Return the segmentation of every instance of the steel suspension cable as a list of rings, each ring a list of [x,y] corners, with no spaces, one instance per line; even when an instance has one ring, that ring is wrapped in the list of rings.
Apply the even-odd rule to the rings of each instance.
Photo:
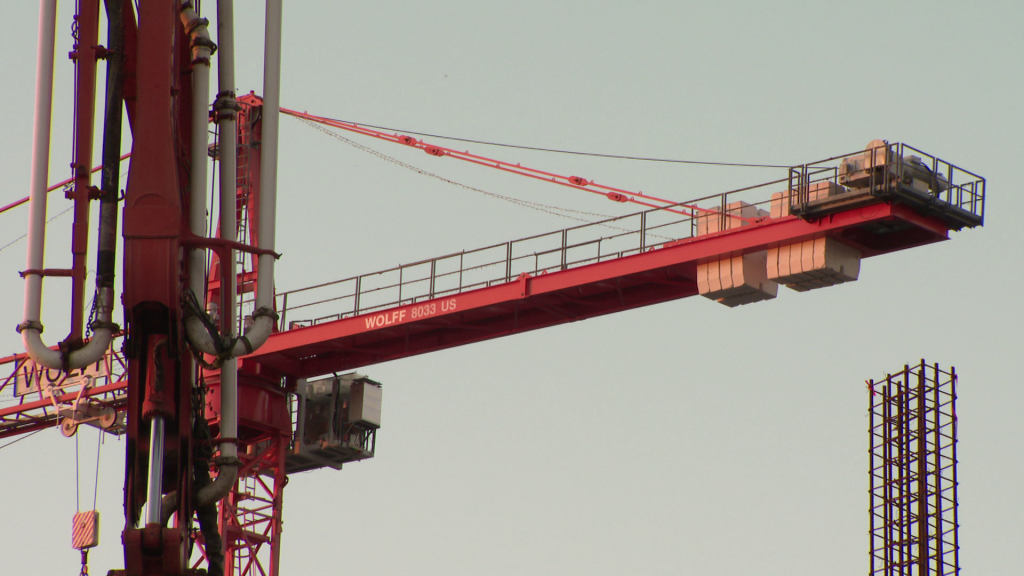
[[[81,512],[80,501],[80,485],[79,462],[79,438],[77,432],[75,435],[75,461],[76,483],[76,512]]]
[[[628,232],[628,229],[608,224],[607,221],[612,221],[618,218],[607,215],[570,209],[523,200],[487,191],[457,182],[406,163],[349,139],[329,130],[318,124],[305,119],[301,119],[309,125],[340,141],[384,160],[422,175],[436,179],[446,183],[525,207],[558,216],[590,224],[595,224],[617,231]],[[561,213],[555,211],[562,211],[602,218],[605,221],[596,221]],[[672,240],[670,238],[652,234],[652,236],[668,240]]]
[[[460,183],[401,161],[328,130],[321,125],[302,118],[307,124],[344,143],[389,162],[422,175],[437,179],[443,182],[505,201],[524,207],[537,210],[554,215],[592,224],[594,221],[561,213],[567,212],[606,219],[613,216],[565,208],[515,198],[491,192]]]
[[[101,447],[103,443],[103,431],[99,430],[97,438],[98,438],[97,447],[96,466],[94,484],[94,493],[93,510],[97,509],[98,490],[98,486],[100,463],[100,457]]]
[[[761,163],[742,163],[672,159],[635,156],[588,152],[502,143],[427,133],[386,127],[348,121],[338,120],[341,122],[373,129],[391,132],[398,132],[420,136],[483,145],[552,153],[637,161],[730,167],[771,168],[790,168],[790,165],[765,164]]]
[[[2,251],[28,236],[27,233],[18,237],[4,245],[5,246],[0,247],[0,251]],[[72,210],[75,206],[71,206],[58,214],[48,219],[46,223],[49,223]]]
[[[0,449],[6,448],[14,444],[43,431],[46,428],[41,428],[18,438],[1,446],[0,445]]]
[[[519,163],[512,163],[439,146],[435,146],[409,136],[388,133],[367,127],[307,113],[281,108],[283,114],[379,139],[420,149],[430,155],[440,157],[446,156],[476,164],[604,196],[616,202],[628,202],[648,207],[661,209],[688,217],[693,217],[699,214],[720,214],[720,211],[672,201],[645,194],[641,191],[633,192],[615,187],[605,185],[577,176],[567,176],[523,166]],[[751,222],[757,220],[726,213],[725,217]]]

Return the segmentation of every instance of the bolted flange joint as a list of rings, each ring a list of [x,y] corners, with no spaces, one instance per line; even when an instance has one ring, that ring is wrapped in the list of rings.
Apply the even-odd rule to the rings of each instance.
[[[236,119],[238,111],[242,109],[241,105],[237,102],[234,91],[226,91],[218,94],[214,103],[213,109],[217,116],[218,121],[225,119]]]

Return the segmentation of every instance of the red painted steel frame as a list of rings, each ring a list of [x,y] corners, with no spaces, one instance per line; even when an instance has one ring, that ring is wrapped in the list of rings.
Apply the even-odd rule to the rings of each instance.
[[[190,147],[191,86],[189,41],[179,21],[179,4],[168,2],[140,2],[137,29],[131,3],[125,3],[125,96],[132,129],[132,156],[124,205],[124,291],[122,299],[128,337],[125,349],[128,362],[127,449],[125,498],[126,526],[124,534],[126,572],[129,576],[183,572],[193,511],[192,482],[192,380],[189,353],[184,343],[180,309],[184,252],[179,242],[187,232],[188,197],[182,191],[187,190]],[[177,492],[179,525],[168,529],[155,524],[137,530],[142,506],[146,501],[151,416],[159,414],[166,422],[163,493]],[[147,495],[150,500],[161,495]]]
[[[73,169],[74,185],[72,196],[74,203],[74,220],[72,230],[72,293],[71,330],[63,345],[73,349],[81,346],[84,330],[84,314],[86,275],[86,262],[88,245],[90,201],[98,191],[91,186],[91,170],[92,162],[97,62],[100,51],[98,36],[99,30],[99,0],[79,0],[79,10],[76,16],[77,36],[71,56],[76,62],[75,105],[75,135]]]
[[[285,475],[285,456],[291,441],[290,431],[247,446],[247,452],[242,458],[244,466],[240,473],[239,484],[221,505],[221,531],[225,538],[226,552],[225,576],[278,575],[280,568],[281,533],[283,512],[283,494],[287,479]]]
[[[520,277],[515,281],[334,321],[273,334],[258,352],[244,359],[243,366],[257,364],[264,370],[273,368],[290,377],[311,377],[512,334],[696,295],[695,271],[697,263],[730,255],[746,253],[821,236],[831,236],[860,250],[865,257],[943,240],[948,238],[948,229],[939,221],[919,214],[904,205],[879,203],[809,221],[790,216],[678,242],[630,256],[533,277]],[[434,302],[438,312],[427,318],[413,320],[410,309]],[[1,418],[28,411],[21,406],[0,409],[0,436],[9,435]],[[910,225],[900,232],[883,234],[871,231],[881,223]]]
[[[251,361],[241,361],[238,374],[238,441],[240,458],[243,462],[235,486],[219,506],[219,524],[225,556],[225,576],[278,575],[280,566],[283,490],[287,480],[285,474],[285,455],[290,445],[292,426],[282,374],[270,368],[264,368]],[[262,119],[262,100],[251,94],[238,98],[241,109],[238,113],[238,145],[236,183],[237,239],[252,245],[258,244]],[[220,427],[219,370],[203,370],[203,380],[209,389],[205,414],[215,433]],[[243,265],[237,274],[238,294],[254,292],[258,271],[257,258],[243,258]],[[206,302],[219,302],[221,295],[222,275],[220,258],[214,255],[211,264],[206,297]],[[205,556],[205,543],[199,538],[201,550]]]
[[[17,435],[55,426],[59,424],[59,417],[55,414],[45,414],[39,417],[34,416],[35,412],[40,412],[53,406],[54,401],[59,404],[68,404],[74,401],[78,396],[77,392],[56,395],[54,400],[45,399],[27,402],[0,410],[0,438]],[[90,389],[81,396],[86,399],[95,398],[104,399],[109,395],[122,391],[128,386],[125,380],[120,381]],[[120,411],[126,407],[125,397],[121,396],[112,401],[103,401],[102,404]],[[9,423],[4,420],[12,416],[23,416],[24,419]]]
[[[239,472],[240,478],[238,485],[221,504],[221,531],[225,536],[225,576],[279,575],[284,487],[287,483],[284,458],[290,442],[290,435],[266,436],[257,442],[245,445],[239,456],[243,463]],[[206,560],[205,542],[200,532],[195,535],[199,556],[190,563],[193,569],[199,568]]]
[[[667,301],[697,295],[696,266],[701,262],[753,252],[824,236],[835,238],[860,250],[865,257],[946,239],[948,229],[938,221],[915,213],[905,206],[879,203],[810,222],[793,216],[676,242],[638,254],[534,277],[524,275],[508,283],[278,333],[249,359],[297,377],[309,377],[424,353]],[[911,224],[901,233],[875,234],[871,229],[880,222]],[[437,311],[424,319],[413,319],[412,309],[432,303]]]

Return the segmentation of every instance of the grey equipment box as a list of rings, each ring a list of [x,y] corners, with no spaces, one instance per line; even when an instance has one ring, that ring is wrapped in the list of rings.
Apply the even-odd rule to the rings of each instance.
[[[341,469],[344,463],[372,458],[374,454],[376,430],[380,427],[382,394],[382,385],[356,372],[313,381],[299,380],[296,391],[296,420],[292,448],[286,456],[286,470],[288,474],[326,467]]]

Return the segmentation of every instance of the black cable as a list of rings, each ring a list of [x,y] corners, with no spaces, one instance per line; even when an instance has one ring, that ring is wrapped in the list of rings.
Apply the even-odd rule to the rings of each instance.
[[[615,159],[656,162],[703,165],[738,167],[767,168],[791,168],[791,165],[781,165],[746,163],[736,163],[670,159],[609,154],[575,151],[500,143],[412,131],[341,120],[336,121],[379,130],[403,133],[426,137],[492,146],[546,152]]]
[[[26,233],[11,241],[0,248],[0,252],[11,246],[22,239],[26,238],[28,234]],[[73,205],[62,212],[48,219],[46,223],[49,223],[61,216],[74,209]]]
[[[93,510],[97,510],[98,488],[98,484],[100,464],[100,454],[103,436],[103,432],[102,430],[98,432],[97,454],[96,467],[94,483],[94,495]]]
[[[582,222],[590,223],[593,221],[561,213],[566,212],[598,217],[603,219],[612,218],[607,215],[565,208],[534,202],[519,199],[490,192],[454,181],[411,165],[354,141],[328,129],[324,125],[306,119],[302,119],[312,127],[340,141],[384,160],[422,175],[436,179],[452,185],[512,203],[523,207]]]
[[[79,491],[80,485],[79,462],[79,438],[77,434],[75,434],[75,440],[76,456],[75,460],[76,476],[76,512],[81,512]]]
[[[199,491],[212,483],[210,475],[210,462],[213,454],[212,443],[212,435],[205,417],[200,411],[203,402],[193,400],[193,438],[197,441],[193,442],[193,479],[194,495],[198,495]],[[200,528],[206,543],[206,554],[208,561],[208,575],[213,576],[223,576],[225,557],[222,537],[219,531],[217,506],[215,502],[203,506],[193,501]],[[202,384],[196,388],[194,396],[204,395],[206,385]]]
[[[40,432],[45,429],[40,429],[19,438],[1,446],[0,445],[0,450],[7,447],[36,434]]]
[[[218,369],[225,358],[224,353],[231,350],[240,337],[226,342],[208,314],[203,310],[195,294],[190,290],[185,290],[183,296],[184,306],[189,313],[199,318],[212,339],[218,353],[214,363],[207,363],[203,357],[203,352],[199,349],[186,337],[185,342],[192,352],[195,359],[204,369]]]
[[[202,308],[195,294],[190,290],[185,290],[185,303],[187,310],[200,319],[206,329],[214,341],[215,345],[220,345],[222,339],[218,329],[209,316]]]

